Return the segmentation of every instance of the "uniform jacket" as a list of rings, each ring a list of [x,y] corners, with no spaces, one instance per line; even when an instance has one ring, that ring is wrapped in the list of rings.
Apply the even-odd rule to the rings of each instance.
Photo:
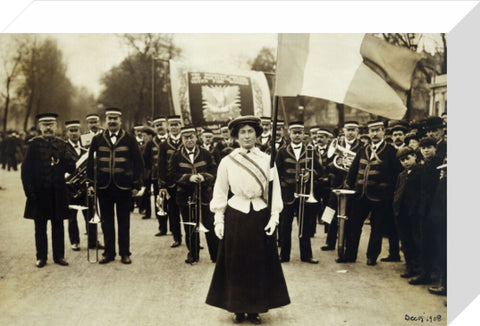
[[[177,144],[174,144],[171,137],[168,137],[168,139],[160,145],[159,149],[158,164],[157,162],[158,168],[158,177],[159,187],[163,188],[167,187],[172,188],[175,186],[175,182],[168,173],[168,167],[169,161],[172,157],[175,152],[183,145],[181,139],[179,139]]]
[[[268,154],[271,154],[271,150],[270,141],[265,144],[260,146],[260,150]],[[288,145],[288,143],[285,138],[286,137],[282,137],[280,141],[278,142],[279,146],[278,145],[277,151],[284,147]]]
[[[27,151],[21,169],[21,177],[25,194],[27,198],[24,215],[25,218],[33,219],[37,218],[58,219],[64,219],[68,218],[68,198],[65,180],[65,173],[74,173],[75,169],[75,162],[72,156],[67,150],[67,146],[66,142],[59,138],[46,138],[42,136],[34,137],[29,143]]]
[[[276,164],[282,191],[282,198],[285,204],[292,204],[295,200],[294,193],[298,190],[297,187],[299,184],[297,177],[300,173],[302,168],[305,168],[306,162],[306,147],[303,143],[298,162],[297,160],[291,144],[279,149],[276,158]],[[319,175],[321,175],[323,168],[320,164],[316,151],[313,151],[314,155],[313,157],[314,165],[314,185],[319,182]],[[310,180],[308,180],[306,184],[306,190],[308,194],[310,187]]]
[[[406,169],[399,173],[395,187],[393,203],[393,211],[395,216],[399,216],[401,214],[405,214],[409,216],[414,216],[418,214],[420,199],[420,191],[422,166],[418,165],[415,165],[409,174]]]
[[[223,140],[216,145],[216,149],[218,153],[217,156],[219,157],[219,161],[220,161],[226,156],[232,152],[235,148],[239,148],[240,147],[238,143],[234,140],[232,138],[231,143],[228,144]]]
[[[87,177],[92,180],[94,179],[94,163],[95,165],[94,153],[96,153],[97,169],[97,189],[106,189],[110,186],[114,186],[121,190],[139,189],[141,185],[144,171],[144,163],[136,139],[121,129],[118,136],[115,144],[111,143],[108,130],[94,137],[90,147],[87,165]]]
[[[200,174],[204,177],[205,181],[201,183],[202,203],[207,206],[212,197],[212,189],[216,173],[217,166],[210,152],[205,149],[200,147],[197,144],[194,151],[194,161],[193,165],[184,146],[173,154],[172,158],[169,163],[168,172],[176,186],[176,203],[183,206],[188,204],[188,199],[190,196],[192,200],[196,200],[197,190],[196,192],[197,184],[190,182],[190,177],[194,174]]]
[[[398,173],[402,170],[402,166],[396,157],[396,149],[384,141],[377,150],[375,156],[371,159],[372,148],[370,144],[362,148],[357,154],[354,159],[347,176],[347,185],[356,191],[356,196],[360,197],[364,196],[370,200],[375,201],[392,200],[396,180]]]
[[[143,155],[145,166],[145,179],[158,180],[158,160],[159,156],[160,146],[163,142],[156,136],[150,141],[146,143]]]

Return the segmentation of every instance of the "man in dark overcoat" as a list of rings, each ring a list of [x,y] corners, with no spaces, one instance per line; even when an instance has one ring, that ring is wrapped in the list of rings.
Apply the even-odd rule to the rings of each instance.
[[[63,220],[68,218],[68,202],[65,178],[65,173],[73,173],[75,169],[75,163],[72,157],[66,149],[67,145],[62,139],[55,137],[57,126],[57,114],[46,113],[37,115],[37,119],[42,136],[35,137],[29,142],[27,151],[21,169],[21,175],[24,191],[27,198],[24,215],[25,218],[34,219],[35,224],[36,262],[36,267],[42,267],[46,265],[48,251],[47,236],[47,221],[51,220],[53,258],[55,263],[64,266],[69,265],[64,258],[64,227]]]
[[[125,130],[121,129],[121,111],[116,108],[108,108],[106,114],[107,130],[94,137],[91,144],[87,164],[87,176],[89,180],[96,182],[97,196],[99,200],[100,212],[104,236],[105,250],[99,263],[104,264],[114,260],[116,254],[115,245],[115,206],[117,214],[118,233],[119,253],[123,264],[131,264],[130,254],[130,209],[131,201],[141,187],[144,170],[144,163],[138,145],[134,136],[128,134]]]
[[[183,145],[178,151],[174,153],[169,163],[169,174],[176,184],[176,202],[180,209],[184,225],[186,245],[189,251],[185,262],[191,264],[198,262],[200,245],[199,242],[199,233],[201,230],[193,224],[199,224],[201,215],[203,225],[209,231],[205,234],[211,261],[215,262],[217,257],[218,239],[214,234],[213,215],[210,211],[208,206],[212,196],[212,189],[215,178],[216,170],[216,164],[210,152],[196,144],[197,139],[194,127],[184,127],[181,132]],[[189,206],[194,203],[197,206]],[[199,191],[201,195],[199,198]]]

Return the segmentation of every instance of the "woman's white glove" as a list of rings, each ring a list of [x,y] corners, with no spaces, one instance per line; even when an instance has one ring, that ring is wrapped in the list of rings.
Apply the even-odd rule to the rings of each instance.
[[[275,229],[278,224],[279,217],[278,219],[278,214],[272,214],[271,219],[270,217],[269,221],[264,229],[265,230],[267,235],[270,236],[274,233]]]
[[[216,223],[214,229],[216,235],[220,240],[223,239],[224,233],[224,223]]]

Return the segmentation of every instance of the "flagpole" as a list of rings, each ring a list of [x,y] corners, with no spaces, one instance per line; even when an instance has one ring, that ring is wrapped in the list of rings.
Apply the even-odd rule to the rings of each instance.
[[[278,106],[279,100],[278,96],[274,96],[274,102],[273,113],[272,115],[273,121],[272,136],[270,140],[271,153],[270,160],[270,170],[272,170],[274,166],[275,162],[276,152],[277,152],[275,144],[277,131],[277,124]],[[269,181],[268,189],[267,214],[268,219],[271,215],[272,201],[273,179]]]

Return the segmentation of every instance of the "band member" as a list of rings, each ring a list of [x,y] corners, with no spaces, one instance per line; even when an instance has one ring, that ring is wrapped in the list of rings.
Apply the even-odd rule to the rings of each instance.
[[[108,108],[105,113],[107,126],[107,130],[93,138],[89,153],[87,164],[87,177],[95,182],[97,189],[104,236],[105,250],[99,264],[105,264],[114,260],[116,255],[115,240],[115,207],[117,216],[119,253],[123,264],[130,264],[130,202],[140,188],[144,171],[144,163],[139,149],[135,139],[121,128],[121,110],[116,108]]]
[[[167,140],[168,135],[167,134],[164,127],[164,122],[167,120],[163,117],[157,117],[153,119],[153,124],[156,131],[156,135],[152,139],[152,140],[146,143],[144,152],[145,174],[150,176],[150,182],[153,186],[153,193],[155,199],[159,194],[159,190],[158,175],[159,171],[158,167],[159,153],[160,145]],[[158,215],[159,207],[155,206],[155,215],[159,222],[159,232],[154,235],[157,236],[161,236],[166,234],[166,228],[164,232],[160,228],[161,225],[160,222],[161,217]],[[144,219],[151,218],[151,208],[149,209],[147,205]],[[145,186],[147,190],[151,191],[151,186],[150,188],[146,182]]]
[[[397,122],[391,127],[392,137],[392,144],[395,148],[397,151],[405,146],[405,139],[408,128],[405,124],[401,122]]]
[[[173,248],[180,246],[182,242],[180,224],[180,214],[178,205],[176,203],[176,199],[175,182],[168,173],[168,163],[172,156],[180,147],[182,145],[180,132],[181,130],[181,117],[177,115],[173,116],[169,116],[167,122],[168,122],[169,134],[167,141],[161,144],[159,148],[158,164],[158,181],[160,189],[159,194],[164,193],[167,203],[167,207],[168,215],[164,216],[159,216],[159,230],[160,235],[166,234],[167,230],[167,218],[169,219],[170,227],[174,241],[170,246]]]
[[[222,141],[218,143],[216,147],[219,153],[218,155],[220,159],[220,160],[234,150],[234,149],[239,147],[239,145],[235,140],[230,137],[230,132],[227,126],[223,126],[220,130],[221,130],[221,134],[223,138],[223,140]]]
[[[299,223],[303,223],[303,232],[299,232],[300,254],[301,261],[315,264],[319,261],[312,258],[311,238],[314,234],[316,225],[315,212],[315,204],[305,203],[304,207],[303,222],[299,217],[299,198],[296,198],[295,194],[301,191],[298,186],[302,182],[301,177],[305,185],[305,189],[310,189],[311,175],[310,173],[314,173],[313,179],[316,180],[321,167],[315,150],[311,151],[312,158],[313,162],[313,171],[301,173],[303,168],[312,170],[311,167],[312,162],[307,161],[307,156],[306,147],[302,142],[304,134],[304,124],[302,121],[294,122],[289,125],[289,133],[291,142],[288,146],[284,147],[279,150],[276,158],[276,162],[281,184],[284,208],[280,216],[279,239],[281,248],[280,255],[281,262],[287,262],[290,260],[291,242],[291,236],[294,213],[296,213],[297,217]]]
[[[88,132],[80,136],[82,146],[86,148],[88,148],[89,147],[94,136],[102,132],[103,131],[100,127],[100,116],[97,114],[90,114],[85,117],[87,124]]]
[[[324,209],[328,202],[330,195],[330,189],[329,172],[327,168],[324,168],[319,174],[318,181],[315,185],[314,190],[315,196],[319,201],[316,207],[316,213],[317,219],[321,219],[321,213]],[[319,155],[319,159],[321,163],[324,167],[328,167],[329,159],[327,155],[327,151],[330,140],[330,137],[334,135],[327,129],[323,128],[318,128],[316,135],[316,143],[315,148]],[[327,233],[327,225],[325,231]]]
[[[202,142],[201,147],[207,150],[213,157],[216,164],[220,163],[219,162],[219,154],[214,143],[213,142],[213,132],[209,129],[204,129],[201,138],[202,138]]]
[[[87,150],[80,145],[80,120],[74,120],[65,122],[67,141],[67,150],[75,161],[76,162],[87,153]],[[68,232],[72,250],[79,251],[80,249],[79,245],[80,241],[79,231],[77,219],[77,210],[73,209],[69,209]],[[85,205],[86,201],[86,190],[77,197],[72,199],[72,195],[70,192],[70,204],[75,205]],[[88,213],[86,209],[82,211],[87,229],[89,224]],[[91,247],[95,247],[95,242],[93,242]]]
[[[42,135],[32,139],[29,143],[25,158],[21,167],[21,177],[25,194],[27,198],[24,215],[28,219],[34,219],[35,226],[36,264],[39,268],[46,265],[48,249],[47,240],[47,221],[51,220],[53,259],[55,263],[64,266],[69,265],[64,258],[64,228],[63,219],[68,218],[68,202],[65,178],[65,173],[75,173],[75,163],[67,149],[67,144],[59,138],[54,136],[57,129],[57,114],[46,113],[37,115],[37,121]]]
[[[142,124],[135,124],[133,128],[133,132],[135,136],[135,138],[141,151],[142,152],[143,152],[143,148],[146,142],[144,142],[144,140],[142,136],[142,131],[144,127]]]
[[[396,178],[402,168],[396,156],[396,149],[384,142],[385,126],[383,121],[377,120],[368,123],[369,135],[372,141],[372,145],[367,145],[358,152],[353,161],[346,179],[347,186],[356,190],[356,194],[352,197],[352,201],[346,236],[346,246],[345,257],[337,259],[338,263],[355,262],[357,257],[359,243],[363,225],[370,212],[371,230],[367,252],[367,265],[376,265],[376,261],[381,251],[384,219],[392,216],[391,206]],[[390,242],[390,261],[399,260],[398,237],[396,245]]]
[[[260,146],[263,146],[268,144],[271,138],[271,118],[267,117],[261,117],[261,125],[263,129],[263,131],[259,138],[260,144]]]
[[[275,143],[276,150],[278,151],[280,147],[286,146],[287,143],[288,145],[288,140],[285,138],[284,133],[284,121],[282,120],[277,120],[277,129]],[[271,142],[269,141],[264,145],[260,146],[260,150],[268,154],[272,153],[271,152]]]
[[[232,137],[237,138],[241,148],[234,150],[219,163],[213,197],[209,207],[215,214],[215,232],[220,241],[217,262],[207,297],[206,303],[235,313],[233,322],[240,323],[247,317],[253,324],[260,324],[261,320],[259,314],[290,303],[287,289],[274,240],[272,236],[278,223],[278,214],[282,209],[281,192],[276,168],[270,169],[270,157],[255,147],[256,139],[262,132],[259,118],[252,116],[244,116],[233,120],[229,125]],[[267,205],[266,200],[269,180],[273,182],[271,213],[266,211]],[[229,200],[229,189],[233,195]]]
[[[212,189],[216,171],[216,164],[212,156],[206,149],[202,148],[196,144],[197,139],[194,127],[184,127],[181,132],[181,136],[183,145],[179,150],[174,153],[169,163],[169,174],[176,184],[176,202],[180,209],[184,224],[185,238],[188,250],[188,254],[185,263],[194,264],[199,261],[199,255],[200,243],[199,244],[200,221],[207,229],[206,236],[210,259],[215,263],[217,255],[218,240],[214,233],[213,220],[213,216],[210,212],[208,205],[212,196]]]
[[[142,153],[145,165],[145,169],[144,178],[143,184],[145,188],[145,191],[141,199],[140,207],[145,210],[145,214],[141,219],[149,219],[151,216],[151,197],[152,173],[152,166],[156,166],[156,163],[158,159],[158,147],[156,155],[152,152],[153,146],[153,140],[157,133],[153,128],[146,126],[141,130],[141,136],[145,143],[145,145]],[[157,182],[157,177],[154,181]]]
[[[343,130],[344,136],[343,141],[339,141],[339,146],[340,146],[352,152],[357,153],[364,144],[358,139],[359,133],[359,123],[356,121],[346,121],[343,126]],[[330,173],[330,189],[342,188],[346,178],[347,172],[336,167],[332,162],[328,162],[328,169]],[[326,240],[326,245],[321,247],[322,251],[334,250],[336,245],[338,228],[337,218],[333,218],[328,228]],[[330,193],[327,206],[332,210],[337,210],[337,195]],[[338,166],[344,166],[343,161],[344,157],[339,157],[337,163]],[[350,207],[350,199],[347,203],[348,207]],[[349,163],[345,163],[345,166],[349,166]]]
[[[321,127],[315,126],[314,126],[310,128],[309,133],[310,143],[315,146],[317,146],[318,140],[318,132],[320,128]]]

